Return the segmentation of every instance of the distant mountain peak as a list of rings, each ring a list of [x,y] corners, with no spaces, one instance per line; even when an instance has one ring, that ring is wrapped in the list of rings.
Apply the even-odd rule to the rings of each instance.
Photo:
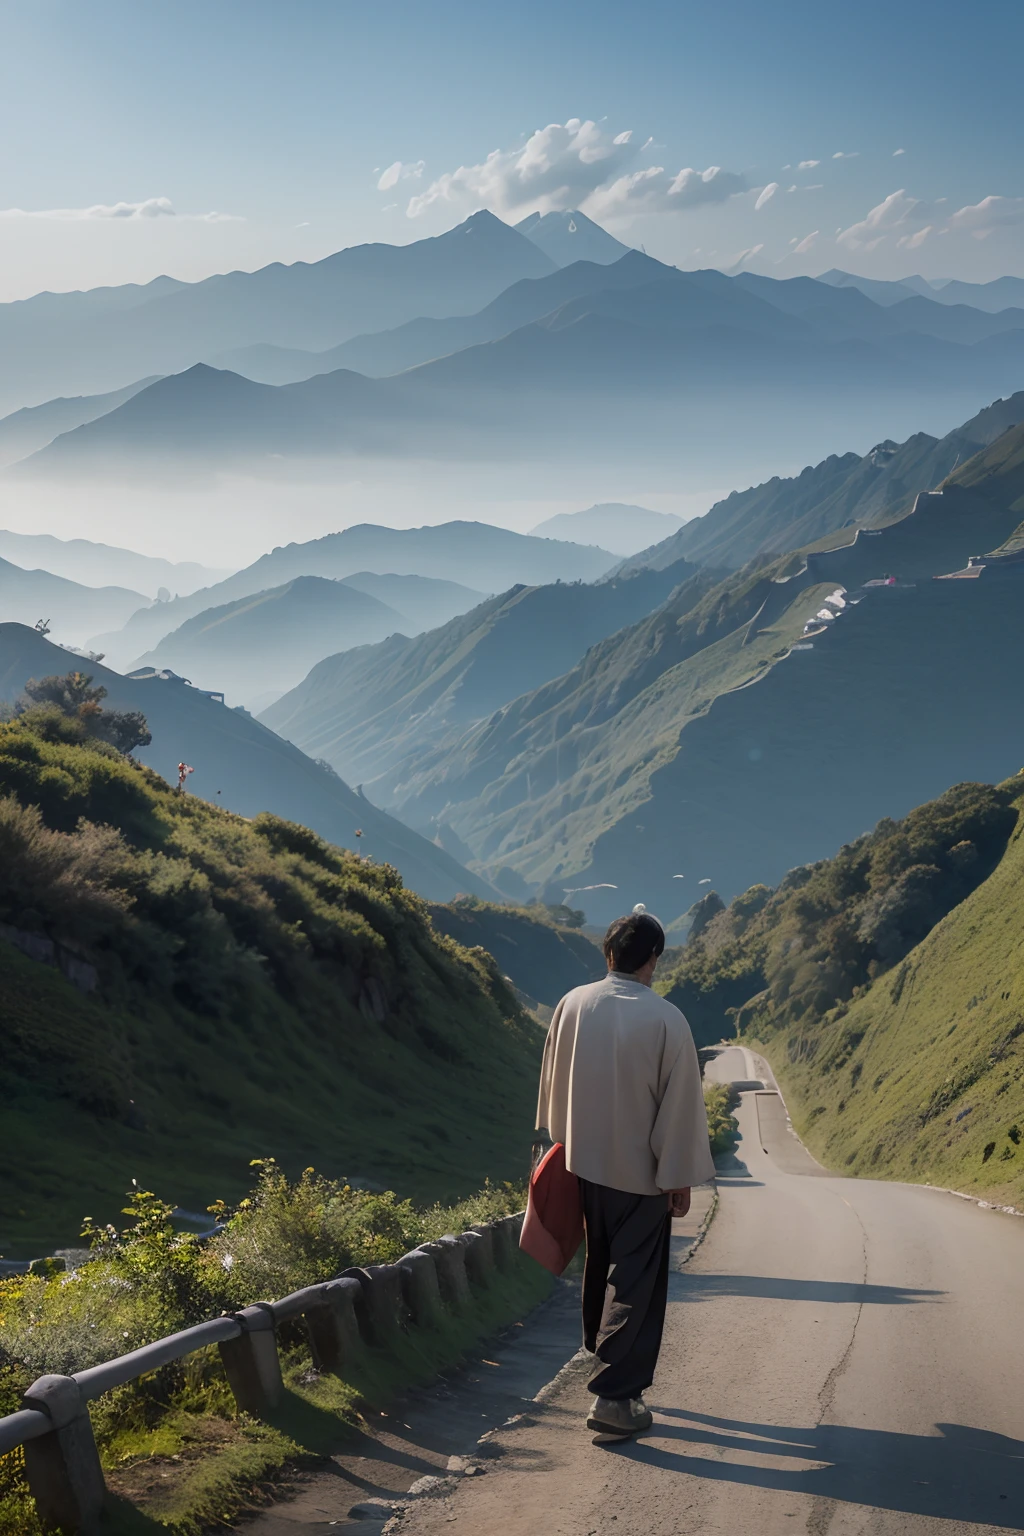
[[[568,210],[543,214],[535,211],[515,225],[515,229],[527,238],[560,266],[566,266],[582,259],[607,266],[617,261],[632,250],[578,210]]]

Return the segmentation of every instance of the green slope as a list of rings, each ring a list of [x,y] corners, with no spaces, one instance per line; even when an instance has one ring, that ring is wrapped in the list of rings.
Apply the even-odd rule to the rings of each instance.
[[[986,494],[958,485],[919,498],[913,513],[881,530],[863,530],[845,547],[785,557],[772,566],[740,572],[709,590],[695,577],[649,618],[595,647],[571,673],[516,701],[462,735],[403,763],[374,783],[373,793],[405,820],[428,831],[442,822],[453,829],[483,872],[508,864],[554,899],[566,888],[612,885],[581,897],[595,922],[640,899],[671,922],[692,903],[697,881],[710,877],[726,897],[758,880],[777,881],[794,864],[821,857],[890,810],[903,813],[953,780],[1000,778],[1024,759],[1024,727],[1005,701],[1015,690],[1024,635],[1021,571],[988,569],[974,581],[935,581],[1012,536],[1021,518],[991,476]],[[838,620],[806,639],[802,632],[828,595],[842,588],[851,598]],[[867,585],[890,573],[901,578],[895,587]]]
[[[682,561],[664,571],[642,571],[593,586],[577,582],[512,588],[414,641],[402,635],[321,661],[300,684],[264,711],[260,720],[310,754],[326,758],[347,780],[366,782],[399,765],[408,755],[418,759],[455,729],[460,730],[571,667],[592,645],[657,608],[695,568]]]
[[[606,968],[601,951],[593,941],[581,933],[540,916],[537,909],[501,907],[467,898],[451,904],[429,906],[433,926],[467,948],[481,946],[493,956],[501,971],[519,991],[548,1007],[554,1007],[563,995],[574,988],[602,978]]]
[[[266,815],[251,822],[169,788],[157,775],[108,749],[48,743],[24,725],[0,725],[0,923],[62,942],[97,967],[100,985],[87,995],[0,937],[0,1071],[5,1129],[0,1148],[0,1251],[10,1257],[74,1238],[83,1213],[109,1220],[133,1177],[200,1211],[215,1194],[237,1199],[249,1181],[248,1159],[272,1154],[291,1172],[313,1163],[327,1175],[368,1179],[424,1198],[466,1192],[490,1177],[518,1177],[526,1157],[540,1039],[487,955],[467,952],[432,929],[426,905],[404,888],[395,871],[330,847],[305,829]]]
[[[899,824],[883,823],[873,835],[811,870],[797,872],[774,894],[753,890],[713,921],[667,982],[668,991],[707,1040],[737,1029],[769,1055],[799,1133],[824,1164],[856,1176],[900,1178],[958,1188],[1002,1202],[1024,1203],[1024,955],[1019,938],[1024,924],[1024,783],[1019,776],[997,790],[964,785]]]
[[[451,855],[371,804],[334,774],[261,725],[242,710],[227,708],[180,681],[126,678],[101,665],[88,662],[88,671],[107,691],[112,709],[143,712],[152,731],[153,743],[137,754],[171,781],[177,778],[177,764],[183,760],[195,769],[188,781],[188,791],[251,818],[265,810],[308,825],[334,844],[359,847],[363,853],[398,866],[407,884],[424,896],[443,901],[464,892],[486,897],[495,894],[486,882],[470,874]],[[13,624],[0,624],[0,704],[16,701],[29,678],[67,672],[69,655],[29,628]]]

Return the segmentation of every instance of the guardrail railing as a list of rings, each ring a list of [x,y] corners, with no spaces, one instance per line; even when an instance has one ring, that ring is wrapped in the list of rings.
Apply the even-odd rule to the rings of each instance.
[[[87,1536],[96,1529],[106,1497],[106,1486],[87,1405],[105,1393],[209,1346],[217,1346],[238,1410],[263,1419],[277,1408],[284,1390],[276,1330],[283,1321],[303,1320],[308,1334],[316,1369],[337,1373],[367,1347],[386,1347],[393,1334],[410,1326],[432,1326],[445,1314],[464,1310],[496,1269],[511,1269],[517,1261],[522,1213],[426,1243],[391,1264],[349,1269],[334,1279],[303,1289],[275,1302],[262,1302],[181,1331],[115,1359],[67,1376],[49,1375],[39,1378],[26,1392],[21,1410],[0,1420],[0,1455],[23,1447],[27,1480],[43,1528],[74,1536]]]

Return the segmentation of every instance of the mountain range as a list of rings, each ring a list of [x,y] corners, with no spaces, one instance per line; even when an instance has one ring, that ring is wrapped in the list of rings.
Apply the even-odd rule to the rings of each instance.
[[[282,348],[263,343],[207,358],[213,366],[238,372],[257,381],[275,384],[295,382],[345,367],[373,378],[388,376],[470,347],[496,341],[521,327],[540,321],[568,302],[611,289],[634,287],[659,278],[672,270],[638,252],[630,251],[609,266],[586,258],[544,276],[525,278],[514,284],[478,312],[442,318],[419,317],[388,331],[365,333],[320,353]]]
[[[535,526],[531,531],[534,536],[561,539],[583,544],[594,544],[618,554],[627,555],[668,539],[682,524],[682,520],[673,515],[623,503],[602,503],[577,512],[556,514]]]
[[[837,287],[855,287],[877,303],[887,305],[900,303],[909,295],[918,295],[940,304],[962,304],[993,313],[1014,306],[1024,307],[1024,278],[1005,276],[983,283],[973,283],[956,280],[931,282],[918,276],[892,281],[864,278],[835,268],[818,276],[817,281]]]
[[[680,582],[692,576],[696,568],[683,562],[662,571],[640,571],[629,577],[593,585],[578,583],[513,588],[414,642],[398,634],[379,645],[362,647],[323,659],[300,684],[263,712],[260,720],[313,755],[326,758],[344,776],[357,782],[374,778],[407,761],[414,762],[441,741],[459,736],[470,722],[484,719],[515,697],[555,677],[578,661],[593,644],[657,608]]]
[[[457,584],[418,576],[379,575],[365,571],[339,581],[311,575],[204,611],[164,636],[154,649],[136,658],[130,669],[169,669],[185,674],[199,687],[225,692],[229,704],[241,703],[256,712],[301,681],[320,659],[356,646],[365,647],[392,634],[403,638],[440,625],[479,602],[482,595]]]
[[[106,708],[144,713],[152,734],[152,743],[135,754],[174,784],[179,760],[195,769],[187,781],[187,792],[252,818],[264,810],[308,826],[333,843],[397,867],[412,890],[442,902],[460,893],[495,896],[487,882],[463,869],[448,853],[364,799],[329,769],[319,765],[240,709],[229,709],[180,679],[126,678],[98,663],[87,665],[95,685],[107,688]],[[0,623],[0,701],[15,702],[29,678],[68,672],[69,655],[30,628],[16,623]]]
[[[79,584],[41,569],[26,569],[0,557],[0,618],[32,626],[41,621],[48,622],[56,637],[67,644],[80,644],[98,625],[121,624],[146,600],[140,593],[114,586],[92,587]]]
[[[403,246],[372,244],[348,248],[315,263],[273,264],[251,273],[234,271],[188,285],[163,277],[146,286],[61,294],[44,293],[0,308],[0,409],[12,410],[63,395],[117,390],[147,374],[177,372],[213,351],[265,341],[284,346],[317,348],[335,344],[360,331],[393,327],[417,316],[454,314],[481,307],[519,279],[553,271],[555,264],[537,245],[484,210],[445,234]]]
[[[798,454],[834,435],[838,412],[851,432],[875,435],[877,424],[916,429],[923,412],[954,418],[1018,384],[1024,362],[1024,307],[992,312],[908,291],[894,305],[877,304],[857,288],[802,278],[780,281],[747,273],[682,272],[630,250],[608,265],[583,260],[558,269],[518,232],[472,221],[458,229],[504,250],[510,237],[548,264],[543,272],[522,273],[480,310],[471,310],[472,284],[458,313],[418,314],[407,322],[301,357],[273,354],[278,299],[269,304],[256,351],[238,360],[259,376],[299,381],[264,384],[231,371],[197,364],[147,386],[115,408],[66,432],[6,471],[17,480],[178,479],[224,471],[288,478],[310,462],[329,474],[356,458],[482,461],[517,454],[524,439],[544,459],[663,465],[685,450],[705,470],[712,443],[740,416],[745,426],[734,447],[736,471],[776,453],[781,431]],[[223,360],[212,325],[200,353]],[[188,294],[176,292],[158,300],[159,305],[183,303]],[[125,323],[139,321],[138,306],[125,312]],[[389,272],[398,257],[378,257]]]
[[[61,435],[109,413],[157,380],[157,376],[150,376],[104,394],[52,399],[33,407],[24,407],[0,419],[0,469],[31,455]]]
[[[381,640],[401,629],[402,615],[371,595],[341,582],[308,576],[230,603],[206,610],[165,636],[154,650],[137,658],[132,669],[170,669],[185,674],[197,687],[224,692],[227,702],[260,707],[298,682],[325,655]]]
[[[372,797],[424,831],[450,829],[481,871],[507,865],[554,900],[568,889],[612,884],[581,899],[596,921],[639,899],[671,920],[688,905],[706,876],[727,896],[757,881],[776,882],[791,865],[820,856],[886,814],[899,814],[958,778],[997,779],[1024,762],[1024,734],[1014,711],[1006,709],[1024,636],[1024,567],[984,561],[961,579],[939,580],[1012,537],[1024,513],[1024,428],[1016,427],[954,473],[938,493],[920,495],[911,514],[879,530],[859,530],[847,545],[748,569],[695,594],[693,577],[650,616],[597,644],[565,675],[508,703],[485,720],[399,762],[367,786]],[[896,585],[878,585],[895,572]]]
[[[164,636],[201,612],[284,585],[302,575],[337,579],[357,578],[363,589],[404,613],[403,602],[417,600],[396,589],[369,582],[369,574],[426,578],[447,583],[444,601],[453,600],[451,612],[471,608],[481,593],[505,589],[509,582],[539,583],[596,579],[617,563],[607,551],[515,533],[489,524],[455,522],[401,530],[365,523],[311,541],[280,546],[218,584],[172,602],[144,608],[133,614],[120,633],[97,636],[94,644],[125,662],[156,646]],[[427,590],[420,586],[418,600],[422,603]]]
[[[205,567],[195,562],[175,562],[83,539],[62,540],[46,534],[28,534],[0,529],[0,557],[26,569],[40,569],[86,586],[124,585],[154,598],[162,585],[173,593],[187,595],[195,589],[224,579],[230,572]]]

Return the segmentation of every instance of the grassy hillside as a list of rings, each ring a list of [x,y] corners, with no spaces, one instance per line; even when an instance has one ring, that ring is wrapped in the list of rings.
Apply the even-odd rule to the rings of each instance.
[[[602,978],[606,968],[600,948],[582,933],[542,917],[543,909],[504,907],[465,898],[446,906],[432,905],[429,910],[434,927],[466,947],[482,946],[494,957],[502,974],[509,978],[520,992],[551,1008],[568,990]]]
[[[83,1210],[105,1220],[132,1177],[149,1182],[189,1209],[202,1209],[214,1193],[233,1200],[246,1186],[250,1157],[272,1154],[290,1171],[314,1162],[325,1174],[367,1179],[422,1198],[456,1194],[522,1172],[531,1123],[540,1031],[521,1012],[488,955],[468,952],[434,932],[425,905],[404,887],[396,871],[329,846],[313,833],[267,814],[250,821],[172,790],[159,776],[100,743],[70,746],[17,722],[0,726],[0,922],[62,941],[98,967],[100,987],[84,996],[58,973],[0,940],[0,971],[5,1027],[0,1044],[6,1127],[0,1150],[0,1251],[11,1256],[74,1239]]]
[[[1024,914],[1024,781],[1019,776],[997,788],[964,784],[898,823],[887,822],[827,862],[792,873],[774,893],[756,887],[737,900],[691,943],[665,986],[705,1040],[734,1032],[765,1049],[778,1076],[799,1133],[824,1164],[856,1175],[916,1180],[971,1191],[1002,1202],[1024,1203],[1024,973],[1020,937]]]
[[[663,571],[642,571],[595,586],[576,582],[512,588],[415,641],[399,634],[382,643],[326,658],[297,686],[262,713],[261,720],[309,753],[324,757],[348,780],[366,782],[410,758],[417,760],[448,733],[486,717],[515,698],[568,670],[593,645],[656,609],[696,569],[682,561]]]
[[[126,678],[100,664],[88,663],[88,671],[107,691],[111,708],[143,713],[148,722],[153,742],[139,754],[168,780],[177,780],[177,765],[182,760],[195,770],[188,780],[188,792],[251,818],[266,810],[311,827],[331,842],[398,866],[407,885],[429,898],[444,901],[463,893],[494,896],[486,882],[470,874],[448,853],[373,805],[334,774],[264,727],[244,711],[225,707],[181,681]],[[0,624],[0,705],[16,701],[30,678],[66,673],[69,655],[25,625]]]

